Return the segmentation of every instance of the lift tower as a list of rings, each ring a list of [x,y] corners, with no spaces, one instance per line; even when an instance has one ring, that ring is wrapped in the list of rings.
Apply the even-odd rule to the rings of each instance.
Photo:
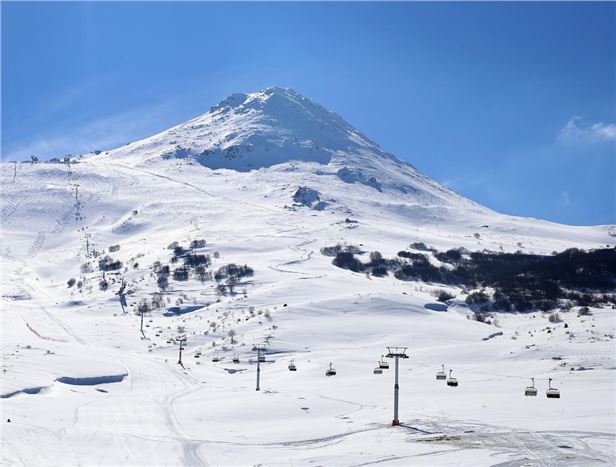
[[[406,353],[407,347],[387,347],[388,352],[386,356],[388,358],[395,358],[395,373],[394,396],[394,417],[392,422],[392,426],[396,426],[400,424],[398,416],[399,398],[399,359],[401,358],[405,359],[410,357]]]
[[[262,353],[264,354],[266,347],[264,344],[258,344],[253,346],[253,351],[257,351],[257,364],[256,387],[256,391],[260,391],[260,364],[262,360],[265,361],[264,359],[265,357]]]

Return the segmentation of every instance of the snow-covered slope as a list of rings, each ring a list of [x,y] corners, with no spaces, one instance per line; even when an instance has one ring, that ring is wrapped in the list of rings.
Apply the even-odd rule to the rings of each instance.
[[[291,90],[274,88],[251,94],[234,94],[203,116],[142,141],[105,153],[80,157],[68,168],[61,164],[18,165],[14,182],[12,165],[2,163],[2,462],[7,465],[275,465],[352,465],[376,463],[396,465],[584,464],[613,463],[615,402],[614,311],[598,310],[586,317],[561,312],[563,323],[552,324],[541,313],[500,316],[498,327],[467,319],[471,311],[457,301],[444,312],[435,311],[433,292],[439,285],[397,281],[394,277],[372,278],[335,268],[319,249],[344,242],[390,257],[417,241],[443,249],[452,247],[546,253],[571,247],[594,248],[615,244],[609,226],[574,227],[498,214],[459,196],[378,147],[342,119]],[[210,256],[212,272],[230,263],[250,265],[255,275],[238,282],[234,294],[221,294],[214,279],[169,280],[171,286],[162,293],[162,307],[146,314],[145,340],[139,331],[138,305],[160,293],[157,262],[176,270],[171,243],[186,247],[199,238],[208,242],[194,251]],[[377,376],[371,372],[387,345],[408,345],[411,358],[401,366],[401,428],[390,428],[392,371]],[[268,341],[268,357],[262,368],[262,392],[254,391],[255,365],[252,344]],[[462,383],[454,390],[433,379],[442,362],[454,371]],[[123,266],[105,275],[109,287],[102,290],[98,260],[107,254]],[[564,391],[560,401],[544,398],[548,376]],[[123,278],[129,285],[127,314],[123,313],[116,294]],[[184,369],[178,365],[177,326],[185,327]],[[522,389],[536,376],[540,397],[524,398]],[[339,373],[327,379],[323,372],[331,361]],[[286,369],[292,357],[299,367],[295,374]],[[216,349],[222,362],[210,361]],[[231,363],[236,353],[242,363]]]
[[[92,160],[109,160],[137,167],[155,164],[162,159],[192,159],[209,168],[248,171],[288,163],[295,167],[297,162],[319,164],[317,171],[335,176],[348,183],[361,183],[380,191],[387,188],[395,189],[404,194],[410,193],[419,201],[442,204],[455,198],[458,203],[469,202],[457,197],[450,191],[421,174],[411,166],[385,151],[337,115],[290,89],[270,88],[263,91],[249,94],[237,93],[225,99],[205,114],[154,136],[93,157]]]

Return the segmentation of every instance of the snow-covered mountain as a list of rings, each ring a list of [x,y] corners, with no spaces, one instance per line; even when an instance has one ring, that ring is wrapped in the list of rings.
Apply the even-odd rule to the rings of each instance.
[[[309,167],[317,166],[322,175],[333,175],[348,183],[362,183],[379,191],[389,188],[405,194],[412,194],[416,200],[440,205],[449,203],[454,199],[457,204],[465,202],[449,190],[421,174],[412,166],[388,153],[334,113],[290,89],[273,87],[256,93],[236,93],[225,99],[205,114],[151,137],[94,157],[93,160],[110,160],[136,167],[154,164],[161,159],[190,159],[212,169],[230,169],[240,171],[248,171],[285,164],[297,167],[297,163],[305,163]]]
[[[419,242],[443,250],[450,248],[548,254],[572,247],[591,248],[614,246],[613,226],[575,227],[497,213],[456,194],[379,147],[336,115],[290,89],[272,88],[256,93],[232,95],[201,116],[149,138],[110,151],[80,156],[70,163],[2,164],[2,424],[3,465],[245,465],[262,464],[385,465],[614,463],[614,312],[597,309],[587,316],[561,312],[561,323],[550,323],[542,313],[499,315],[498,326],[477,322],[460,298],[445,306],[435,302],[434,292],[444,289],[463,297],[461,287],[367,276],[336,268],[321,249],[342,243],[391,257]],[[390,429],[392,377],[371,371],[388,345],[408,345],[411,356],[401,369],[401,428]],[[542,396],[549,376],[563,390],[563,399],[525,398],[522,390],[535,376]],[[254,391],[254,343],[268,342],[261,392]],[[462,384],[454,390],[433,378],[442,363],[456,372]],[[178,365],[177,336],[187,335],[182,367]],[[126,281],[126,314],[115,295]],[[331,361],[339,373],[330,379],[323,374]],[[146,307],[143,339],[137,310]],[[299,371],[289,372],[286,365],[294,358]],[[241,275],[228,264],[248,265]]]

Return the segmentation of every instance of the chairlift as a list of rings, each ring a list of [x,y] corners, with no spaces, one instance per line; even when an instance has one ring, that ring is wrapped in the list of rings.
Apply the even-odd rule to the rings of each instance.
[[[295,366],[294,359],[292,359],[289,364],[288,367],[289,371],[297,371],[296,364]]]
[[[333,365],[330,361],[329,367],[326,371],[326,376],[332,376],[336,375],[336,371],[333,367]]]
[[[531,378],[531,385],[526,387],[525,390],[525,396],[537,396],[537,389],[534,384],[534,378]]]
[[[260,362],[265,362],[266,360],[266,359],[265,355],[259,355],[258,360]]]
[[[450,369],[449,373],[449,377],[446,382],[447,386],[456,387],[458,386],[458,381],[457,379],[452,377],[451,374],[452,374],[452,370]]]
[[[382,374],[383,372],[382,368],[380,366],[380,360],[377,365],[373,370],[373,374]]]
[[[220,360],[220,359],[217,352],[215,352],[212,358],[212,362],[219,362]]]
[[[446,375],[445,371],[444,364],[442,364],[442,370],[437,372],[436,375],[436,380],[446,380]]]
[[[239,356],[236,353],[233,358],[233,363],[235,364],[239,364],[240,362]]]
[[[381,359],[379,362],[379,368],[382,369],[389,369],[389,363],[382,358],[384,358],[384,354],[383,356],[382,354]]]
[[[552,389],[551,384],[552,378],[549,378],[549,387],[546,393],[547,398],[560,398],[560,393],[559,389],[553,388]]]

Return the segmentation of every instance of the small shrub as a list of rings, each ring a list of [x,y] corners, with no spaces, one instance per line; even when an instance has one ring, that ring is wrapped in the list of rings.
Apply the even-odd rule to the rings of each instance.
[[[188,268],[184,267],[179,267],[181,268],[176,268],[173,272],[173,279],[177,281],[187,281],[189,277],[189,272]]]
[[[473,308],[480,309],[478,310],[484,311],[489,305],[489,298],[484,291],[477,291],[469,294],[465,300],[466,304]]]
[[[379,263],[383,261],[383,257],[381,253],[378,251],[372,251],[369,256],[371,262],[374,263]]]
[[[584,306],[579,309],[578,314],[580,316],[586,316],[591,315],[591,312],[588,306]]]
[[[148,303],[146,299],[142,299],[138,306],[137,311],[140,313],[145,313],[149,311],[150,311],[149,303]]]
[[[70,288],[74,286],[76,282],[76,279],[72,278],[71,278],[67,281],[67,285],[69,289]]]
[[[432,248],[428,247],[425,243],[421,242],[414,242],[409,245],[409,248],[421,251],[436,251]]]
[[[445,252],[435,253],[435,257],[440,261],[448,263],[456,263],[462,261],[462,253],[457,249],[451,249]]]
[[[344,269],[348,269],[354,272],[363,272],[365,269],[365,265],[354,256],[353,253],[345,252],[339,252],[331,263],[336,266]]]
[[[99,260],[99,270],[104,271],[110,271],[122,269],[123,264],[120,260],[115,260],[109,256],[105,256]]]
[[[209,255],[197,254],[187,254],[183,257],[184,265],[191,267],[199,266],[201,265],[205,267],[210,266],[211,262]]]
[[[204,248],[206,245],[206,240],[204,239],[196,239],[191,242],[190,247],[191,249]]]
[[[549,315],[549,322],[553,323],[557,323],[561,322],[560,316],[558,312],[556,312]]]
[[[441,289],[437,291],[435,295],[437,299],[437,301],[442,302],[446,302],[456,297],[452,294],[446,291],[446,290]]]
[[[474,320],[478,322],[485,323],[486,323],[487,319],[487,318],[486,314],[482,313],[475,313],[473,316]]]

